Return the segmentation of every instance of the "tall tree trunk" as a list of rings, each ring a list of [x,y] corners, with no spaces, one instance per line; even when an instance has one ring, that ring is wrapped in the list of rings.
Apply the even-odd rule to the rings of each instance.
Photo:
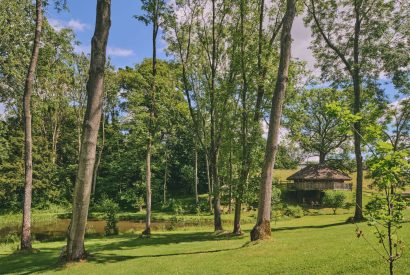
[[[356,201],[354,219],[355,221],[359,221],[363,220],[362,203],[363,172],[363,162],[361,150],[361,142],[362,134],[361,127],[361,123],[362,122],[358,121],[353,124],[354,130],[354,146],[356,162],[356,171],[357,175],[356,188]],[[361,21],[359,7],[355,8],[356,14],[355,32],[354,39],[354,58],[353,77],[354,99],[354,114],[359,114],[361,110],[361,88],[359,54],[359,39],[361,27]]]
[[[218,154],[219,152],[217,143],[216,132],[216,124],[217,120],[216,113],[216,104],[215,95],[216,91],[215,87],[216,75],[217,70],[216,66],[217,56],[216,48],[217,44],[216,37],[216,0],[212,0],[212,49],[211,66],[210,109],[211,129],[211,133],[210,137],[211,141],[210,156],[210,163],[212,182],[213,186],[214,220],[214,230],[219,231],[223,230],[221,220],[220,187],[218,171]]]
[[[198,191],[198,156],[197,147],[195,143],[195,199],[197,206],[199,202]]]
[[[167,185],[168,169],[168,157],[166,152],[165,154],[165,170],[164,174],[163,191],[163,202],[165,206],[166,203],[166,199]]]
[[[260,194],[259,201],[257,222],[251,233],[251,239],[252,241],[269,238],[271,234],[270,220],[271,210],[272,180],[272,174],[279,141],[280,121],[282,113],[282,106],[284,101],[286,88],[288,81],[288,71],[291,55],[291,45],[292,41],[291,36],[291,31],[296,11],[296,0],[287,0],[287,4],[286,13],[284,18],[281,36],[281,41],[280,60],[277,79],[272,101],[269,128],[265,154],[264,163],[260,188]]]
[[[98,153],[97,163],[95,165],[93,173],[92,191],[92,195],[94,198],[95,193],[97,180],[99,167],[101,162],[102,154],[104,149],[105,143],[105,121],[104,110],[102,113],[102,141],[100,149]]]
[[[242,147],[240,181],[238,184],[235,201],[235,209],[234,224],[233,233],[238,235],[242,234],[240,223],[242,203],[242,198],[247,181],[249,169],[248,168],[249,157],[247,152],[248,150],[248,116],[247,97],[248,85],[245,64],[245,35],[244,31],[245,11],[246,0],[241,0],[240,7],[240,17],[241,39],[240,45],[241,59],[242,90],[241,93],[242,113],[241,120],[241,143]],[[262,17],[263,19],[263,5],[261,8]]]
[[[212,207],[212,186],[210,174],[210,167],[209,162],[208,155],[209,154],[205,153],[206,172],[207,178],[208,192],[208,196],[209,208],[210,212],[212,212],[213,208]]]
[[[229,163],[229,194],[228,209],[228,213],[231,214],[232,210],[232,194],[233,176],[233,172],[232,155],[232,139],[230,140]]]
[[[96,11],[96,23],[94,35],[92,39],[91,57],[89,75],[89,79],[87,85],[87,91],[88,97],[86,112],[84,117],[82,141],[77,176],[74,193],[72,217],[68,233],[67,248],[67,261],[75,261],[83,259],[86,255],[84,245],[84,238],[86,226],[90,197],[94,165],[95,163],[96,147],[102,111],[102,104],[104,84],[104,73],[106,58],[106,50],[111,22],[110,18],[111,6],[111,0],[98,0]]]
[[[148,128],[149,134],[147,147],[146,166],[146,225],[145,229],[142,233],[143,235],[150,236],[151,234],[151,211],[152,205],[151,198],[152,194],[151,189],[151,164],[152,144],[154,136],[154,129],[155,107],[156,83],[157,63],[157,47],[156,43],[159,25],[158,24],[159,15],[158,12],[158,1],[154,0],[153,14],[152,25],[153,23],[152,34],[152,44],[153,48],[152,53],[152,77],[151,92],[150,113],[149,124]]]
[[[151,205],[152,207],[151,198],[151,156],[152,144],[151,137],[150,135],[147,147],[146,160],[146,219],[145,230],[141,233],[144,235],[150,236],[151,232]]]
[[[36,25],[34,41],[31,58],[25,82],[25,86],[23,99],[24,117],[25,145],[24,155],[25,171],[25,186],[24,193],[23,214],[21,240],[21,250],[29,250],[32,248],[31,241],[31,213],[32,191],[32,129],[31,106],[31,97],[33,89],[33,85],[38,59],[40,44],[43,18],[42,9],[42,0],[36,0]]]

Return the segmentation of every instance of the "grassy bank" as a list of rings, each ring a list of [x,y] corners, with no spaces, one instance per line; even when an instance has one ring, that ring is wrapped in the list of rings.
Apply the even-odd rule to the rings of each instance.
[[[0,269],[2,274],[43,273],[76,274],[203,274],[366,274],[386,274],[387,266],[362,238],[358,239],[355,234],[356,225],[343,223],[349,215],[325,215],[321,216],[307,216],[302,218],[279,221],[273,228],[273,240],[250,244],[248,234],[252,224],[245,225],[246,235],[238,237],[233,237],[227,234],[213,234],[211,228],[191,228],[184,231],[164,232],[154,232],[152,239],[144,239],[132,234],[106,238],[92,238],[86,240],[86,247],[92,255],[88,261],[66,266],[58,265],[58,257],[64,242],[55,242],[35,243],[40,252],[33,254],[14,253],[5,247],[0,250]],[[405,274],[410,268],[409,252],[407,251],[397,263],[396,270],[398,274]],[[370,228],[365,224],[359,224],[360,228],[373,244],[377,245]],[[410,224],[405,222],[401,235],[408,244],[410,241]]]

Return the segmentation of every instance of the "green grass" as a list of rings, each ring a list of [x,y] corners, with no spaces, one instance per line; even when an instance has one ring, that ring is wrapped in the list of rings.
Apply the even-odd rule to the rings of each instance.
[[[33,254],[15,253],[4,247],[0,251],[0,274],[52,273],[69,274],[260,274],[387,274],[387,266],[364,240],[355,236],[356,225],[343,223],[349,215],[323,215],[321,216],[306,216],[299,219],[283,220],[273,225],[272,240],[255,243],[248,243],[251,224],[245,225],[246,235],[239,237],[233,237],[227,234],[213,234],[210,228],[189,228],[184,231],[166,232],[154,232],[152,239],[143,239],[135,235],[123,235],[107,238],[87,238],[85,247],[93,255],[87,261],[66,266],[58,265],[58,257],[64,242],[54,242],[34,243],[40,252]],[[408,250],[397,263],[396,268],[397,274],[408,274],[410,269],[410,258]],[[401,232],[404,242],[410,243],[410,223],[405,223]],[[377,246],[370,228],[364,223],[359,225],[371,242]]]

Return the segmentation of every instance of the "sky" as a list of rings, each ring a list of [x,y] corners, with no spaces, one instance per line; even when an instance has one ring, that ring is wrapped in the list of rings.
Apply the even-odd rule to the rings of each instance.
[[[133,66],[152,55],[151,26],[148,26],[132,17],[135,15],[143,15],[140,9],[141,5],[140,0],[116,0],[112,1],[111,24],[107,53],[111,60],[111,62],[116,68],[128,66]],[[51,4],[48,8],[46,15],[51,25],[57,30],[66,27],[73,29],[80,44],[74,47],[76,51],[90,53],[90,43],[94,30],[95,20],[96,0],[68,0],[68,11],[57,12]],[[307,62],[307,68],[317,73],[319,72],[314,68],[315,60],[309,47],[311,40],[311,33],[310,28],[305,27],[303,23],[303,16],[299,16],[295,20],[292,31],[293,42],[292,45],[292,57]],[[383,86],[390,98],[390,100],[394,100],[392,96],[395,92],[393,87],[389,81],[383,81]],[[164,51],[166,44],[162,39],[158,39],[158,58],[166,58]]]
[[[151,42],[151,28],[133,18],[134,15],[142,15],[140,8],[140,0],[116,0],[112,1],[111,22],[107,53],[111,60],[112,64],[118,67],[132,66],[147,57],[151,56],[152,47]],[[57,12],[51,4],[47,10],[47,17],[51,25],[56,29],[67,27],[71,28],[75,33],[78,40],[81,44],[75,48],[77,52],[81,52],[90,53],[90,42],[94,31],[96,7],[96,0],[68,0],[68,11]],[[163,41],[159,38],[157,46],[159,50],[158,57],[163,59],[165,56],[163,50],[165,46]]]
[[[112,1],[111,26],[108,45],[108,53],[113,64],[117,67],[132,66],[147,57],[151,56],[152,47],[151,38],[151,26],[146,26],[132,17],[135,15],[141,15],[140,4],[140,0],[118,0]],[[94,30],[95,18],[96,0],[69,0],[68,5],[69,11],[57,12],[52,5],[47,8],[47,17],[51,25],[56,29],[67,27],[73,29],[81,45],[76,47],[76,51],[89,53],[90,49],[90,43]],[[295,21],[292,33],[294,40],[292,52],[294,58],[296,58],[307,61],[310,69],[314,69],[314,58],[311,52],[308,48],[311,40],[311,34],[310,30],[304,26],[302,18],[298,17]],[[159,58],[166,58],[163,49],[167,46],[162,39],[158,39]]]

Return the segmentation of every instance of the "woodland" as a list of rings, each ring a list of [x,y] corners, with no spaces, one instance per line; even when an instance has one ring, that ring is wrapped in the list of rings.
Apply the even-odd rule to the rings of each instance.
[[[72,0],[0,0],[0,274],[59,273],[172,274],[406,274],[410,268],[407,244],[410,239],[410,0],[138,0],[141,10],[135,10],[134,22],[145,24],[151,36],[138,38],[150,41],[151,53],[133,66],[115,67],[107,50],[110,34],[112,5],[122,5],[121,1],[96,0],[91,53],[79,52],[77,34],[70,28],[56,28],[48,17],[47,8],[68,14]],[[310,203],[298,201],[288,184],[287,176],[309,165],[334,168],[351,177],[352,190],[324,190],[319,201]],[[310,49],[314,58],[314,69],[306,61],[293,57],[295,20],[300,19],[311,33]],[[164,50],[167,58],[158,58],[158,52]],[[159,50],[160,39],[167,47]]]

